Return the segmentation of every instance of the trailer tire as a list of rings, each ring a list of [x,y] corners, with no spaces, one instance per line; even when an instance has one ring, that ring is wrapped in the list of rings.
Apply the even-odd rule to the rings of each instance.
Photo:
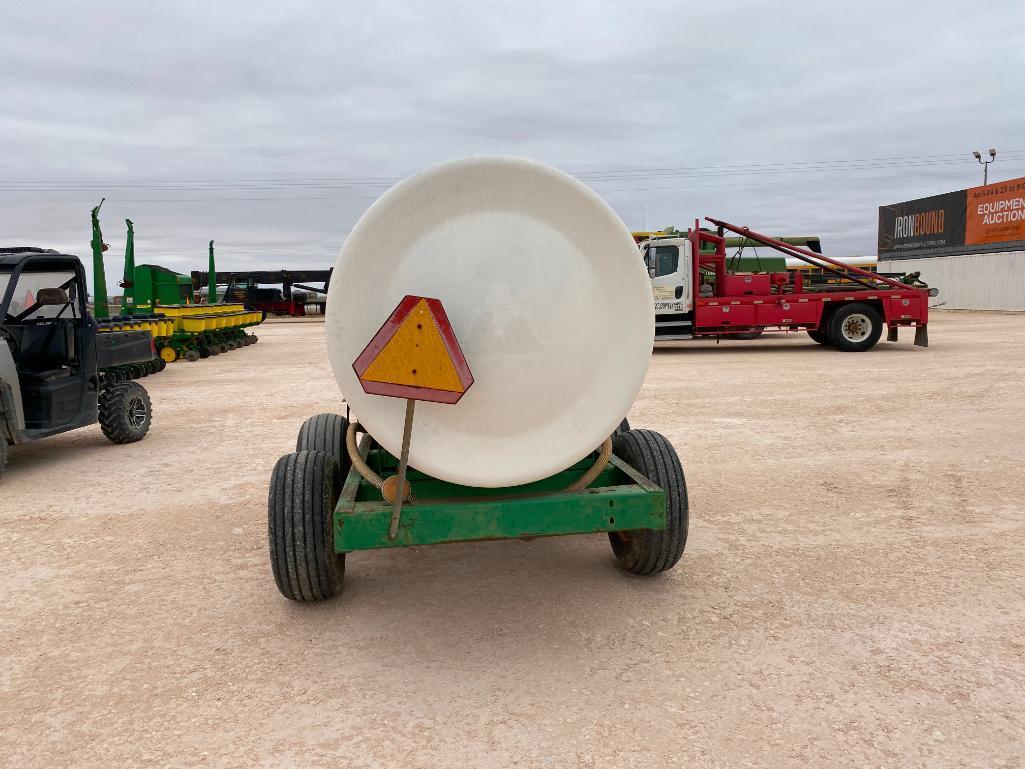
[[[679,561],[685,549],[689,522],[689,505],[684,473],[676,451],[666,438],[657,432],[642,429],[632,430],[613,437],[613,449],[616,456],[631,466],[665,491],[667,500],[666,527],[661,530],[644,529],[609,533],[610,542],[617,561],[626,570],[639,575],[651,575],[669,570]]]
[[[866,351],[875,346],[881,336],[884,324],[881,314],[872,306],[864,303],[852,303],[842,305],[832,312],[828,325],[828,338],[831,344],[841,351],[850,352]]]
[[[268,499],[268,538],[272,571],[277,586],[282,595],[292,601],[307,602],[327,599],[341,592],[344,575],[345,555],[334,552],[332,523],[334,509],[340,493],[340,477],[338,465],[329,454],[318,451],[300,451],[281,457],[273,468]]]
[[[132,443],[141,440],[149,431],[152,420],[152,406],[147,392],[140,384],[133,382],[122,382],[104,390],[99,399],[98,408],[98,417],[102,432],[112,442],[118,444]]]
[[[629,422],[627,418],[623,418],[619,425],[615,428],[611,436],[613,439],[617,436],[627,432],[631,430]]]
[[[331,413],[322,413],[309,418],[302,424],[297,438],[296,451],[322,451],[333,457],[338,465],[343,481],[351,468],[351,462],[345,443],[349,422],[345,417]]]

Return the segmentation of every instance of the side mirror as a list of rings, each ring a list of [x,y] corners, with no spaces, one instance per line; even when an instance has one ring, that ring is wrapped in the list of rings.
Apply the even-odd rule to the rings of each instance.
[[[43,306],[65,305],[70,302],[67,292],[63,289],[59,288],[40,288],[36,294],[36,304]]]

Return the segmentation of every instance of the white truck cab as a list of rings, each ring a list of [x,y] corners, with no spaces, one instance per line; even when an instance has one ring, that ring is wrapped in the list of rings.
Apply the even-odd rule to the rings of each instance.
[[[690,238],[682,237],[650,239],[640,244],[641,254],[651,280],[655,314],[655,340],[666,341],[692,338],[693,304],[693,270]]]

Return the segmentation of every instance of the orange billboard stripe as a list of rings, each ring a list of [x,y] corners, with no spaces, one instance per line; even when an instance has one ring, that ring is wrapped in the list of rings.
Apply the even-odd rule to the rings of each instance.
[[[978,244],[999,243],[1025,240],[1025,177],[1013,180],[967,189],[967,213],[965,243],[969,245]]]

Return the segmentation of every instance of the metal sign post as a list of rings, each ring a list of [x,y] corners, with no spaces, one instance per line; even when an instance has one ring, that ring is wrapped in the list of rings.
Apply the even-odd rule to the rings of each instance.
[[[387,537],[392,541],[397,537],[403,503],[408,495],[406,477],[416,400],[455,404],[473,383],[473,378],[441,302],[435,299],[409,295],[402,300],[352,365],[365,393],[406,398],[402,443],[397,474],[385,480],[381,495],[394,504]]]

